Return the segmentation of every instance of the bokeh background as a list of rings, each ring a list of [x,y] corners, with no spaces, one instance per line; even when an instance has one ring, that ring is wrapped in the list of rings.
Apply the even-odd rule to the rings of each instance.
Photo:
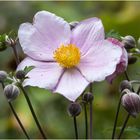
[[[11,31],[17,32],[20,24],[24,22],[32,22],[33,17],[36,12],[42,10],[46,10],[54,13],[62,17],[69,22],[77,20],[79,21],[88,18],[93,17],[97,17],[101,18],[105,28],[106,32],[111,31],[109,30],[114,29],[124,36],[129,34],[134,36],[137,40],[140,36],[140,2],[135,2],[121,1],[111,2],[77,1],[73,1],[67,2],[63,1],[51,2],[40,1],[32,2],[22,1],[8,2],[0,1],[0,34],[7,33],[7,34]],[[46,90],[35,88],[28,88],[28,93],[38,117],[43,127],[49,138],[65,138],[74,138],[73,118],[69,117],[67,110],[67,106],[69,105],[69,101],[62,96],[57,94],[51,94]],[[93,84],[94,93],[93,122],[93,138],[111,138],[111,134],[117,105],[120,93],[119,93],[118,89],[120,81],[125,78],[123,74],[115,79],[112,85],[111,85],[105,81],[103,82]],[[2,88],[0,86],[0,138],[25,138],[13,115],[3,94]],[[28,132],[31,138],[40,138],[40,135],[32,118],[30,111],[24,98],[22,94],[13,102],[13,104],[16,110]],[[0,53],[0,69],[5,70],[9,72],[16,69],[12,50],[9,47],[8,49]],[[125,132],[122,138],[140,138],[140,121],[139,117],[136,119],[130,119]],[[128,67],[128,73],[131,79],[140,79],[139,70],[140,63],[138,60],[137,63]],[[85,127],[84,124],[84,110],[77,118],[80,139],[85,137],[84,132]],[[117,130],[119,132],[121,125],[124,120],[127,113],[122,107],[121,110]],[[24,56],[19,45],[18,50],[22,59]]]

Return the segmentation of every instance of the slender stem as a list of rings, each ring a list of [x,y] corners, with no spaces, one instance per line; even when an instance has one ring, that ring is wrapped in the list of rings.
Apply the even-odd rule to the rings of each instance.
[[[74,115],[73,120],[74,118],[74,122],[75,134],[75,138],[78,139],[78,135],[77,124],[76,117]]]
[[[130,117],[130,116],[129,112],[125,120],[119,135],[118,138],[119,139],[120,139],[123,133],[128,121]],[[129,77],[126,71],[125,70],[125,75],[127,80],[130,81]],[[140,90],[140,88],[139,86],[137,93],[138,94]],[[135,92],[133,87],[132,86],[132,91]]]
[[[126,118],[122,128],[120,133],[118,137],[118,139],[120,139],[124,131],[124,129],[125,129],[130,116],[130,114],[128,114]]]
[[[46,139],[47,138],[44,133],[38,120],[34,110],[33,108],[30,100],[29,97],[28,97],[26,92],[22,85],[20,83],[18,84],[21,89],[22,90],[28,104],[33,117],[38,128],[43,138]]]
[[[137,91],[137,94],[139,94],[140,90],[140,85]]]
[[[90,83],[89,88],[89,92],[93,93],[91,92],[93,92],[92,83]]]
[[[17,65],[21,62],[20,61],[17,51],[16,46],[12,46],[13,51],[15,56],[15,60]]]
[[[85,117],[85,139],[88,139],[88,123],[87,112],[87,108],[86,103],[84,103],[84,107]]]
[[[90,129],[89,134],[89,138],[92,139],[92,137],[93,133],[92,135],[93,124],[92,119],[93,121],[93,109],[92,104],[93,106],[92,102],[92,100],[89,104],[90,114],[90,119],[89,117],[90,123]],[[92,83],[89,85],[89,91],[92,93],[93,92]]]
[[[92,109],[93,111],[92,104],[92,100],[89,105],[90,107],[90,139],[92,139],[92,126],[93,128],[92,121],[92,116],[93,112]]]
[[[120,97],[118,105],[115,119],[114,124],[112,135],[112,139],[114,139],[116,130],[117,123],[120,109],[121,102],[122,94],[121,97]]]
[[[8,102],[11,109],[18,123],[23,131],[27,138],[28,139],[30,139],[24,127],[21,122],[14,109],[11,103],[9,102]]]
[[[8,102],[11,110],[12,110],[13,113],[15,118],[17,121],[22,130],[27,138],[27,139],[31,139],[30,138],[27,133],[25,129],[18,116],[15,110],[14,109],[14,108],[11,102]],[[4,90],[4,83],[2,81],[1,84]]]
[[[22,90],[24,95],[29,107],[33,117],[40,132],[43,138],[46,139],[46,137],[44,133],[38,120],[33,108],[30,100],[27,94],[26,93],[26,92],[21,84],[20,83],[18,84],[21,89]],[[20,62],[16,47],[17,46],[11,46],[13,50],[15,56],[16,64],[18,65]]]
[[[124,73],[127,80],[130,81],[130,80],[126,71]]]

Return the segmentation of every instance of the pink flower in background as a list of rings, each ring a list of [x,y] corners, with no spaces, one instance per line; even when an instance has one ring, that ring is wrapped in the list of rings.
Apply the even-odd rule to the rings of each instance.
[[[120,60],[118,64],[117,65],[115,72],[106,78],[106,80],[110,83],[112,83],[115,78],[117,75],[122,73],[126,70],[128,63],[128,56],[127,52],[124,47],[123,43],[122,43],[116,39],[112,38],[108,38],[107,40],[108,40],[114,44],[118,45],[118,48],[119,46],[122,50],[122,55]]]
[[[107,76],[112,74],[116,70],[116,65],[120,62],[120,58],[122,54],[122,49],[116,44],[104,39],[104,29],[101,20],[97,18],[93,18],[85,20],[81,22],[71,31],[68,23],[63,19],[53,14],[46,11],[39,11],[34,17],[33,24],[29,23],[23,23],[20,27],[18,33],[19,40],[21,45],[24,52],[27,56],[21,63],[18,67],[18,69],[24,69],[25,66],[34,66],[36,67],[27,74],[29,78],[24,81],[24,86],[36,86],[42,88],[48,89],[56,93],[60,93],[71,101],[75,101],[82,93],[89,84],[94,81],[100,81],[104,80]]]

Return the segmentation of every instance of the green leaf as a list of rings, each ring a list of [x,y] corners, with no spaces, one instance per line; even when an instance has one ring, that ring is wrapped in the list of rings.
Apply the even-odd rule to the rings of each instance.
[[[26,74],[31,71],[31,70],[35,68],[35,66],[26,66],[24,69],[24,70]]]
[[[106,32],[106,36],[105,34],[106,38],[110,38],[109,37],[117,39],[120,41],[123,40],[121,38],[121,34],[120,36],[119,32],[117,32],[113,29],[111,30],[107,33]]]
[[[7,47],[5,42],[7,34],[6,36],[6,34],[2,34],[1,36],[0,34],[0,51],[2,51],[6,49]]]

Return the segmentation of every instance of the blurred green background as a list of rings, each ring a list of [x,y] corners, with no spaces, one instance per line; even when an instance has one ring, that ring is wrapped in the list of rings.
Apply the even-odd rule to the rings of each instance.
[[[0,1],[0,34],[9,32],[13,30],[17,32],[19,25],[24,22],[32,22],[33,17],[36,12],[42,10],[46,10],[54,13],[62,17],[69,22],[76,20],[80,21],[81,20],[92,17],[97,17],[101,18],[105,28],[106,33],[107,32],[112,29],[114,29],[119,32],[122,36],[129,35],[127,34],[133,35],[137,40],[140,35],[140,2],[130,2],[126,1],[106,2],[75,1],[67,2],[63,1],[51,2],[40,1],[32,2],[22,1],[8,2]],[[69,117],[67,112],[67,108],[69,101],[62,96],[57,94],[52,94],[47,91],[41,89],[35,88],[28,88],[29,95],[34,107],[38,117],[43,127],[49,138],[65,138],[74,138],[74,134],[73,119]],[[114,80],[112,85],[108,84],[106,81],[98,83],[94,83],[93,87],[94,91],[94,95],[93,120],[93,138],[103,138],[110,139],[117,105],[119,97],[118,87],[121,80],[125,78],[123,74]],[[0,138],[25,138],[13,115],[3,94],[2,88],[0,86]],[[33,120],[29,110],[26,101],[21,93],[17,100],[14,101],[13,104],[24,125],[29,133],[31,138],[40,138],[40,135]],[[12,50],[10,48],[5,51],[0,53],[0,69],[5,70],[9,72],[16,68],[15,64]],[[125,132],[122,138],[140,138],[140,121],[139,117],[136,119],[130,119]],[[140,79],[138,74],[140,62],[137,61],[137,63],[128,67],[128,72],[131,79]],[[84,112],[83,110],[77,119],[78,123],[79,135],[80,139],[85,137],[84,132]],[[117,132],[119,132],[122,123],[126,116],[126,112],[122,107],[121,111],[118,124]],[[23,57],[20,46],[18,49],[21,57]]]

